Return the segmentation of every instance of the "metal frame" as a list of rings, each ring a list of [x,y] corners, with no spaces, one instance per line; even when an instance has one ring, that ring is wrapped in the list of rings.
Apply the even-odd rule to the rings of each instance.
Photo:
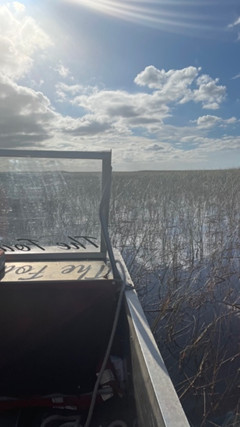
[[[84,151],[69,151],[34,150],[0,149],[0,157],[21,158],[72,159],[102,160],[102,197],[100,205],[100,217],[101,231],[100,252],[80,252],[62,253],[56,252],[42,253],[6,254],[6,261],[9,262],[18,260],[19,261],[66,260],[68,259],[75,260],[90,259],[88,260],[106,259],[106,256],[108,244],[107,239],[108,237],[104,231],[108,229],[109,211],[111,184],[111,174],[112,170],[111,165],[111,151],[88,152]],[[104,225],[102,222],[103,219]]]
[[[125,291],[125,298],[124,305],[128,322],[130,339],[130,345],[132,364],[133,383],[136,408],[139,427],[190,427],[186,416],[184,412],[166,367],[163,359],[150,328],[137,295],[133,282],[122,257],[118,251],[114,251],[116,262],[121,264],[124,271],[125,279],[128,285]]]

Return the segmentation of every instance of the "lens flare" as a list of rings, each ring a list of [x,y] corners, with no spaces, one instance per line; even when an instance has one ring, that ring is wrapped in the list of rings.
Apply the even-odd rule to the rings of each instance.
[[[203,10],[201,14],[199,11],[200,7],[206,6],[206,2],[204,0],[201,2],[195,2],[194,7],[197,8],[194,14],[193,10],[193,2],[188,1],[174,0],[153,1],[121,0],[61,0],[64,2],[70,3],[82,6],[113,17],[142,25],[160,29],[172,32],[211,31],[217,27],[213,25],[214,19],[214,14],[205,14]]]

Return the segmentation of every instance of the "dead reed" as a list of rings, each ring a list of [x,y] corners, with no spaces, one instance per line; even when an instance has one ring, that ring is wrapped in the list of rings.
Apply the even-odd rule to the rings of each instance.
[[[194,426],[216,425],[240,426],[239,412],[240,342],[239,338],[240,316],[239,284],[240,236],[240,169],[221,171],[115,173],[113,182],[111,212],[111,227],[113,244],[121,249],[136,286],[147,316],[150,322],[161,352],[190,422]]]

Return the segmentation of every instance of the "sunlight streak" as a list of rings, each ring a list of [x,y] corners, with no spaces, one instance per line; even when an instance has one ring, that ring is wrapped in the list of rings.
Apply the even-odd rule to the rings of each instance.
[[[113,17],[132,22],[142,25],[161,29],[172,32],[185,31],[185,32],[194,31],[212,31],[217,28],[212,24],[215,19],[214,14],[194,13],[188,9],[192,6],[192,2],[178,0],[148,1],[134,0],[130,1],[122,0],[123,1],[115,0],[61,0],[64,2],[70,3],[85,7]],[[195,5],[202,6],[204,2],[195,2]]]

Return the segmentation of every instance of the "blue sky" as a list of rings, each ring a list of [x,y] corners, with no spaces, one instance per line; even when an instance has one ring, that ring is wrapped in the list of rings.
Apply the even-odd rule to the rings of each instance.
[[[0,146],[4,147],[95,150],[112,149],[114,170],[165,169],[202,169],[240,167],[240,62],[239,58],[240,42],[240,0],[155,0],[151,1],[77,0],[28,0],[20,2],[0,1]]]

